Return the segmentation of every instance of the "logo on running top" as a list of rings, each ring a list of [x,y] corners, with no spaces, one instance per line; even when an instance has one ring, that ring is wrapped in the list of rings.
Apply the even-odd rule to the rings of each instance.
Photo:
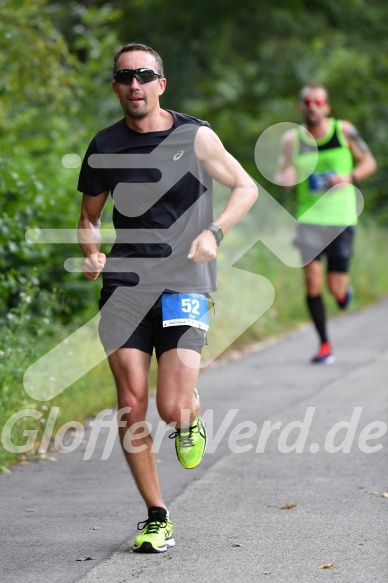
[[[176,161],[177,161],[183,156],[184,152],[185,151],[181,150],[179,151],[173,156],[173,160]]]

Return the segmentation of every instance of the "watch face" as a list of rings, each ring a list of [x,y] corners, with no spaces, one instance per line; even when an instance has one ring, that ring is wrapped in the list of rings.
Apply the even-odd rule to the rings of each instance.
[[[223,237],[223,233],[221,227],[214,225],[214,231],[213,231],[219,241],[221,241]]]
[[[222,240],[224,235],[223,234],[221,227],[220,227],[216,225],[212,224],[209,228],[213,233],[217,241],[218,246]]]

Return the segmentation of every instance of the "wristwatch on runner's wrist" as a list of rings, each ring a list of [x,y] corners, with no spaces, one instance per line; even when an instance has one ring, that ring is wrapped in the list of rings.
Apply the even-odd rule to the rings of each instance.
[[[204,230],[210,230],[213,234],[216,240],[217,244],[218,247],[224,237],[224,235],[222,229],[217,225],[212,223]]]

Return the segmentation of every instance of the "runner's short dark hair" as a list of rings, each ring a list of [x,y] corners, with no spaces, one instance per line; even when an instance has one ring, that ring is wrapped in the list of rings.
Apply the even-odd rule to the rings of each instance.
[[[121,55],[126,52],[140,51],[144,51],[150,53],[155,59],[157,67],[157,71],[164,78],[163,65],[162,59],[156,51],[147,45],[139,43],[132,42],[125,45],[120,46],[115,50],[114,55],[114,61],[113,74],[117,73],[117,63]]]

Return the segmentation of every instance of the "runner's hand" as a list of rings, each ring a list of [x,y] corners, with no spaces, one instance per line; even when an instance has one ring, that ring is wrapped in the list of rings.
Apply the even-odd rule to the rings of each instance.
[[[98,252],[92,254],[85,259],[83,269],[83,273],[86,278],[90,280],[96,280],[103,269],[106,262],[106,254]]]
[[[280,186],[287,188],[291,188],[295,186],[297,182],[297,173],[294,167],[289,166],[289,167],[277,173],[274,180],[274,183]]]
[[[328,183],[330,187],[334,186],[348,183],[352,183],[352,176],[350,175],[343,175],[331,174],[328,178]]]
[[[213,234],[210,230],[204,230],[193,242],[190,249],[189,253],[187,257],[197,263],[204,263],[211,260],[216,258],[217,254],[217,244],[215,238]]]

